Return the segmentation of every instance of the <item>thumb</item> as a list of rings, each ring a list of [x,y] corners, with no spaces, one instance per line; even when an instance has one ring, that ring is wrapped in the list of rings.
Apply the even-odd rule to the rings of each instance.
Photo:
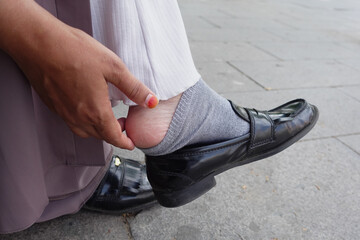
[[[105,76],[106,80],[114,85],[130,99],[137,104],[145,107],[152,108],[156,107],[159,101],[155,94],[134,76],[130,72],[122,61],[118,57],[116,64],[112,65],[112,70],[111,68],[110,73]]]

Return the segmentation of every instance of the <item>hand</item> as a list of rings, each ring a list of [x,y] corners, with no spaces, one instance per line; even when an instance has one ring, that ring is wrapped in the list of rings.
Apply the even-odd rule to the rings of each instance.
[[[85,33],[64,24],[48,13],[34,2],[26,0],[6,0],[0,3],[0,34],[1,38],[0,46],[15,60],[27,77],[30,83],[48,107],[60,115],[74,133],[82,137],[94,136],[118,147],[129,149],[134,149],[134,144],[122,131],[124,127],[124,119],[117,121],[112,111],[108,95],[107,82],[111,82],[123,92],[132,100],[140,105],[145,106],[145,101],[152,92],[132,75],[121,60],[112,52]],[[10,32],[6,25],[12,28]],[[7,8],[6,13],[1,11]]]

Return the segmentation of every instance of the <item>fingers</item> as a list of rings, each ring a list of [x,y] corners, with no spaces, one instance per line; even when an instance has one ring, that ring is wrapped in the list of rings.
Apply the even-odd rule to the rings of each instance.
[[[120,123],[116,119],[112,112],[110,112],[102,122],[101,124],[98,124],[94,126],[94,127],[97,132],[101,137],[103,139],[107,142],[117,147],[131,150],[135,147],[133,142],[126,135],[122,133],[123,129]]]
[[[87,125],[85,124],[81,126],[76,126],[68,124],[72,131],[77,135],[84,138],[90,137],[94,137],[98,139],[103,140],[117,147],[130,150],[134,150],[134,143],[126,135],[122,133],[125,126],[125,120],[126,119],[122,118],[117,121],[113,114],[111,118],[111,115],[100,124],[94,125],[89,124]]]
[[[125,126],[126,118],[122,117],[123,118],[120,118],[116,121],[118,121],[120,125],[122,130],[124,131],[125,130]]]
[[[132,75],[125,65],[117,56],[112,65],[112,67],[106,77],[106,80],[114,85],[130,99],[139,105],[150,108],[154,108],[159,103],[158,99],[152,91],[148,88],[141,82]]]

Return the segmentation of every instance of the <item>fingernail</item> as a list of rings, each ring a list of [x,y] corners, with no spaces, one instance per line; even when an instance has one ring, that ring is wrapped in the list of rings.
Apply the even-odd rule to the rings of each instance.
[[[151,94],[149,94],[146,99],[145,102],[146,106],[150,108],[155,108],[159,102],[158,98],[155,96]]]

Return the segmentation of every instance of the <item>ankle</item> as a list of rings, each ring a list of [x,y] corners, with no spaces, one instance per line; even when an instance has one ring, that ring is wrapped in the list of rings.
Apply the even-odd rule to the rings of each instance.
[[[161,142],[164,138],[169,128],[171,121],[181,97],[181,94],[180,94],[168,100],[160,101],[157,107],[153,109],[150,109],[139,106],[134,106],[130,107],[127,118],[125,127],[127,135],[134,143],[136,147],[143,148],[149,148],[155,146]]]

